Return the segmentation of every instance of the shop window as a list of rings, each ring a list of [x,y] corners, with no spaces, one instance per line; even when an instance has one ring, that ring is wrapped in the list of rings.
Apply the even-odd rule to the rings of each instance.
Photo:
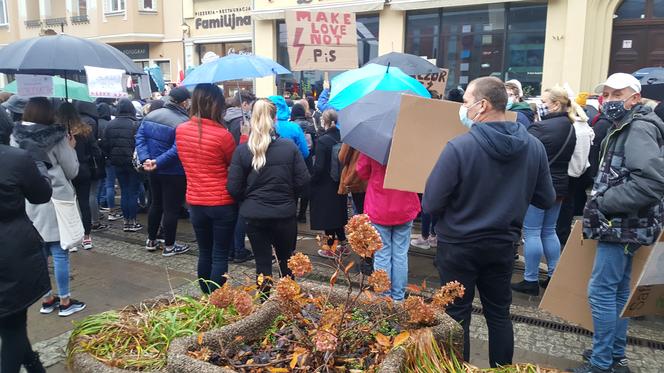
[[[664,0],[653,0],[653,16],[657,18],[664,18]]]
[[[139,10],[144,11],[149,11],[156,12],[157,10],[157,0],[139,0]]]
[[[623,2],[617,10],[614,18],[617,20],[636,19],[642,19],[646,17],[646,0],[624,0]]]
[[[8,20],[7,7],[6,0],[0,0],[0,25],[6,25],[9,23]]]
[[[160,68],[163,75],[163,77],[164,81],[168,83],[171,82],[171,69],[170,60],[155,60],[154,63],[155,64]]]
[[[124,12],[126,9],[126,5],[125,0],[104,0],[105,2],[105,12],[108,13]]]
[[[362,66],[372,59],[378,56],[379,18],[377,14],[369,15],[356,15],[356,22],[358,45],[358,66]],[[286,91],[302,96],[306,96],[311,95],[315,97],[322,91],[324,73],[320,71],[300,71],[284,75],[278,75],[277,78],[278,93],[282,94]],[[287,33],[286,24],[282,21],[277,22],[278,37],[277,62],[290,70],[290,67],[287,46]],[[329,72],[329,78],[331,79],[342,72]]]
[[[149,67],[149,60],[133,60],[134,64],[142,71],[147,67]]]
[[[433,13],[408,13],[407,18],[405,49],[410,53],[419,56],[423,56],[429,59],[436,59],[438,56],[438,50],[440,42],[440,12]]]

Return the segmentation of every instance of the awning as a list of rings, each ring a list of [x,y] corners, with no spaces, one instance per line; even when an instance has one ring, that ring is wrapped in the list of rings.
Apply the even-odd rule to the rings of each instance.
[[[358,13],[365,12],[379,11],[384,8],[385,0],[358,0],[351,3],[327,4],[315,4],[304,7],[303,6],[278,9],[260,10],[254,10],[251,12],[252,16],[255,20],[266,20],[281,19],[285,18],[285,10],[311,10],[334,11],[341,11]]]
[[[495,3],[506,2],[525,1],[523,0],[390,0],[390,8],[396,10],[409,10],[426,9],[446,7],[468,6]]]

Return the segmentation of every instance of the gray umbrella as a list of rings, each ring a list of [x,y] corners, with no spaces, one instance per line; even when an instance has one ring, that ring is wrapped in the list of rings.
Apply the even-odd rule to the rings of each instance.
[[[366,64],[378,64],[380,65],[397,67],[408,75],[414,75],[434,73],[440,73],[440,68],[421,57],[415,55],[396,52],[391,52],[373,59]]]
[[[643,68],[632,74],[642,83],[642,88],[641,95],[644,97],[655,100],[660,101],[664,100],[664,68],[658,67],[652,67],[648,68]]]
[[[339,123],[341,134],[341,140],[345,143],[384,165],[387,164],[394,130],[400,109],[402,95],[411,93],[404,91],[381,91],[377,90],[370,93],[345,108],[339,112]]]

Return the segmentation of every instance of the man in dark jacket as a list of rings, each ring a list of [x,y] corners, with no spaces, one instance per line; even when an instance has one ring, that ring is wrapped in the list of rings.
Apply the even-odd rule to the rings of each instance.
[[[543,144],[530,135],[521,123],[508,122],[505,115],[507,96],[503,83],[498,78],[486,77],[472,81],[464,95],[464,103],[460,111],[462,121],[472,126],[469,133],[453,139],[446,145],[427,182],[422,202],[424,212],[439,216],[436,227],[438,246],[436,261],[442,284],[452,281],[459,281],[466,287],[464,298],[447,309],[448,314],[461,323],[465,333],[464,358],[467,362],[470,357],[469,330],[475,287],[479,289],[489,330],[489,361],[492,367],[512,363],[514,340],[509,313],[512,297],[510,283],[514,260],[514,246],[519,241],[524,217],[530,203],[541,209],[549,209],[555,203],[555,193],[551,180],[546,153]]]
[[[627,361],[625,356],[628,319],[619,316],[628,299],[630,292],[630,279],[633,254],[640,246],[653,244],[659,237],[664,208],[664,158],[661,153],[664,142],[664,123],[651,109],[640,104],[640,82],[630,74],[618,73],[612,75],[595,90],[603,96],[602,113],[613,123],[600,149],[600,165],[591,196],[584,212],[584,234],[586,238],[598,240],[594,266],[588,286],[588,297],[592,313],[594,330],[592,351],[583,355],[590,358],[587,363],[573,371],[577,373],[628,372]]]
[[[252,103],[257,99],[253,93],[244,90],[235,94],[235,96],[227,103],[231,106],[227,108],[224,118],[224,123],[233,136],[237,146],[240,142],[242,124],[244,120],[249,121],[251,118],[251,109]]]
[[[178,156],[175,141],[175,131],[178,125],[189,120],[189,116],[187,111],[191,97],[189,91],[183,86],[170,90],[169,101],[163,108],[149,113],[143,120],[136,135],[136,149],[139,161],[143,164],[145,170],[151,172],[149,176],[152,201],[148,215],[148,237],[146,243],[146,250],[151,251],[158,249],[157,234],[161,223],[164,235],[164,256],[171,256],[184,253],[190,249],[187,245],[180,245],[175,243],[178,216],[180,208],[184,201],[186,189],[186,180],[184,170]]]

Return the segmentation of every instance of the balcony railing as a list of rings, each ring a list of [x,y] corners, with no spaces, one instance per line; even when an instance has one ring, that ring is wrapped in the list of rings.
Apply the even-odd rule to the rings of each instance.
[[[42,24],[41,20],[37,19],[35,20],[26,20],[25,23],[26,28],[40,28]]]
[[[88,15],[81,15],[77,16],[74,16],[70,17],[71,23],[73,24],[77,24],[90,23],[90,19],[89,19]]]
[[[67,23],[67,19],[64,17],[60,17],[58,18],[53,18],[45,19],[44,22],[47,26],[56,26],[64,24],[66,25]]]

